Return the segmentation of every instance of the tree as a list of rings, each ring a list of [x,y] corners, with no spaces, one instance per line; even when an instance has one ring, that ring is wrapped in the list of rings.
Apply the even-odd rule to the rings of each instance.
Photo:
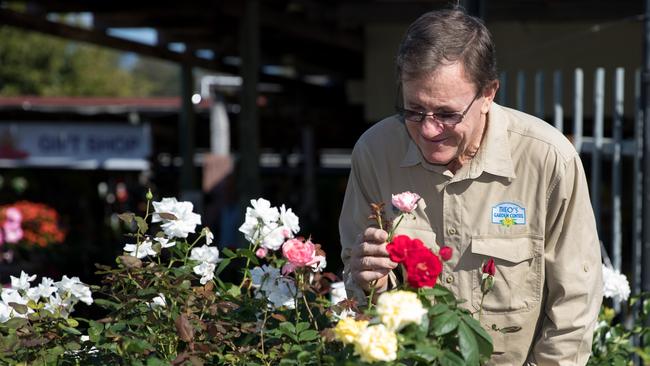
[[[147,96],[152,88],[152,83],[147,79],[120,67],[120,52],[91,45],[76,43],[63,39],[4,26],[0,28],[0,95],[6,96],[21,95],[60,96]]]

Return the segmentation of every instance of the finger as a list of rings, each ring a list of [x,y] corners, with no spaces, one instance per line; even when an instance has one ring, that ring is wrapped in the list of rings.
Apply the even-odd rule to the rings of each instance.
[[[398,264],[385,257],[374,257],[366,256],[364,257],[358,257],[354,259],[351,263],[351,267],[355,270],[360,271],[383,271],[395,269]]]
[[[380,229],[369,227],[371,228],[367,228],[364,232],[363,238],[365,242],[374,243],[380,244],[385,243],[388,238],[388,233],[385,231]]]
[[[352,250],[352,255],[355,255],[359,257],[367,256],[382,257],[387,257],[390,255],[386,249],[386,243],[382,244],[375,244],[364,242],[355,246]]]
[[[363,271],[359,272],[353,273],[353,278],[355,282],[364,288],[367,288],[372,281],[376,281],[388,275],[389,271]]]

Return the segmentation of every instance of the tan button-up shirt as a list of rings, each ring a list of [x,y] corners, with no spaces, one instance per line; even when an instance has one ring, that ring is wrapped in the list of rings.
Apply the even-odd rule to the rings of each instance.
[[[577,151],[562,134],[545,122],[534,117],[493,103],[488,115],[487,130],[476,156],[453,174],[444,166],[432,165],[424,160],[417,146],[410,138],[404,125],[394,116],[378,123],[365,132],[354,147],[351,171],[339,223],[347,294],[364,301],[364,294],[349,275],[350,249],[359,243],[360,234],[369,226],[370,203],[386,202],[386,215],[395,217],[391,205],[391,195],[407,191],[418,193],[422,198],[415,213],[415,219],[403,220],[396,233],[418,238],[435,249],[442,245],[453,247],[453,257],[444,264],[441,283],[453,291],[472,312],[477,311],[481,300],[480,265],[489,258],[494,258],[496,265],[495,285],[484,301],[481,321],[492,336],[495,350],[490,365],[584,365],[589,358],[593,333],[602,298],[601,253],[584,171]],[[506,334],[490,330],[493,324],[498,328],[521,327],[520,331]]]

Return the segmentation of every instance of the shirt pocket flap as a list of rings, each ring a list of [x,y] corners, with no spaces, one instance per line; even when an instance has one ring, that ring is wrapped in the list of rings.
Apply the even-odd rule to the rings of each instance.
[[[536,257],[534,241],[535,239],[531,237],[503,237],[497,238],[475,237],[472,240],[472,253],[500,259],[513,263],[518,263]]]

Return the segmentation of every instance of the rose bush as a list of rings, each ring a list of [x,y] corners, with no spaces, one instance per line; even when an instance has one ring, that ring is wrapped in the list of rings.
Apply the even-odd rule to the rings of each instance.
[[[179,202],[172,198],[154,201],[150,192],[147,196],[147,209],[142,218],[130,212],[119,217],[131,231],[123,243],[123,253],[113,265],[98,265],[99,284],[89,286],[65,275],[59,282],[46,278],[38,279],[25,273],[12,278],[11,285],[0,293],[0,363],[14,365],[359,365],[367,364],[398,365],[479,365],[489,358],[492,351],[491,339],[477,319],[480,315],[461,308],[461,301],[437,282],[442,262],[454,256],[452,248],[443,247],[436,254],[415,238],[395,235],[387,247],[392,258],[403,267],[405,282],[399,288],[383,293],[369,307],[361,307],[353,300],[346,298],[344,289],[336,276],[325,272],[325,251],[310,238],[297,236],[300,230],[298,217],[283,205],[278,208],[265,199],[252,200],[240,230],[250,245],[237,250],[219,249],[209,229],[200,227],[201,219],[189,202]],[[626,329],[610,320],[597,331],[598,360],[608,360],[635,352],[643,356],[643,346],[633,347],[619,341],[633,335],[647,336],[645,328]],[[483,267],[482,292],[487,297],[494,280],[494,265],[488,261]],[[100,316],[91,320],[75,317],[73,311],[79,302],[83,306],[93,306]],[[375,218],[394,234],[395,228],[384,222],[379,209]],[[639,299],[644,313],[648,313],[649,303]],[[611,341],[612,337],[619,340],[615,351]],[[222,280],[225,271],[231,281]]]

